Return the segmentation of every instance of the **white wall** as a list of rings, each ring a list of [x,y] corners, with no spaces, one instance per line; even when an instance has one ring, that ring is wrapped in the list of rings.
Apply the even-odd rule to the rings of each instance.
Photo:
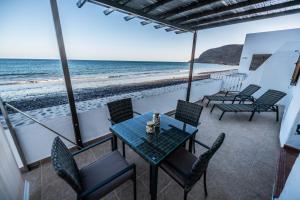
[[[32,124],[30,125],[16,127],[16,132],[20,142],[20,145],[25,155],[27,163],[29,164],[47,157],[50,156],[51,145],[53,140],[56,136],[46,129],[37,124]],[[79,113],[79,121],[83,143],[104,135],[109,132],[110,122],[108,121],[109,115],[107,107],[106,106],[85,112]],[[154,96],[146,97],[141,99],[133,100],[133,106],[135,111],[142,113],[153,111],[164,113],[176,108],[177,99],[185,99],[186,93],[186,86],[178,90]],[[221,86],[221,80],[213,80],[209,79],[195,82],[192,84],[191,97],[191,101],[195,101],[201,99],[205,95],[213,94],[219,91]],[[43,121],[43,123],[72,140],[75,141],[70,115],[66,117],[60,117]],[[68,146],[72,146],[71,144],[65,141]]]
[[[249,68],[253,54],[272,54],[275,52],[286,43],[288,42],[295,41],[299,41],[300,39],[300,29],[289,29],[291,30],[286,30],[267,32],[257,33],[247,34],[245,40],[244,46],[241,57],[239,71],[242,73],[249,73]]]
[[[300,83],[298,82],[297,86],[293,87],[291,93],[290,91],[291,100],[289,104],[286,108],[284,117],[281,124],[280,135],[280,140],[282,147],[290,135],[296,133],[296,130],[297,124],[300,124]]]
[[[280,141],[282,146],[285,143],[290,134],[294,133],[296,128],[296,124],[300,123],[299,119],[300,105],[299,101],[300,99],[300,88],[299,84],[296,86],[291,86],[290,81],[297,61],[299,56],[300,44],[300,29],[294,29],[292,30],[288,30],[272,32],[252,34],[247,34],[241,58],[239,72],[249,74],[243,85],[246,86],[251,83],[259,85],[263,87],[253,96],[257,97],[269,89],[275,89],[287,93],[287,95],[278,103],[285,106],[285,110],[280,132]],[[250,64],[252,57],[252,55],[257,53],[270,53],[273,55],[255,71],[249,71]]]
[[[1,125],[0,126],[0,179],[0,199],[3,200],[12,200],[23,199],[24,184],[24,180],[21,174],[17,164],[5,136],[4,131]]]

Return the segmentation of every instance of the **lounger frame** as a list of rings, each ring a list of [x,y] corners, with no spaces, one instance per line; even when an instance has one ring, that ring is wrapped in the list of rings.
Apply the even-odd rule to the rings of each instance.
[[[208,101],[206,106],[207,108],[211,101],[220,101],[223,103],[226,101],[231,101],[232,103],[232,105],[235,101],[239,101],[239,103],[243,103],[246,101],[254,102],[255,99],[252,97],[252,93],[253,94],[260,89],[260,86],[255,85],[253,84],[248,85],[245,89],[238,93],[233,95],[227,95],[233,91],[227,91],[224,96],[222,95],[213,95],[209,96],[207,95],[203,97],[201,101],[203,102],[206,98]],[[218,99],[213,99],[216,98]]]
[[[280,91],[274,90],[268,90],[255,101],[253,103],[249,104],[214,104],[210,112],[212,112],[216,106],[218,108],[222,111],[221,117],[220,115],[219,120],[221,120],[223,116],[226,112],[236,112],[234,113],[241,112],[251,112],[251,117],[250,115],[249,121],[252,121],[253,117],[254,117],[255,113],[266,112],[275,112],[276,116],[276,121],[279,121],[279,106],[275,104],[287,94],[285,93]]]

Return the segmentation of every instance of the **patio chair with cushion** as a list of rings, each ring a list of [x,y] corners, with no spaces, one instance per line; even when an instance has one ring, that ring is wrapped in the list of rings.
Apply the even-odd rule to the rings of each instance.
[[[183,148],[180,148],[173,153],[169,156],[161,163],[160,167],[178,183],[184,190],[184,200],[186,200],[188,193],[197,182],[203,175],[204,186],[205,196],[207,196],[206,174],[209,162],[214,155],[222,144],[225,138],[225,134],[221,133],[210,148],[206,145],[205,145],[200,142],[195,140],[196,143],[207,149],[204,153],[197,157],[193,154]]]
[[[249,104],[214,104],[213,108],[212,106],[211,113],[215,107],[219,108],[222,112],[221,116],[220,116],[219,120],[221,120],[225,112],[250,112],[252,113],[249,119],[250,122],[256,112],[260,113],[261,112],[275,112],[276,114],[276,119],[278,122],[279,118],[279,110],[278,105],[275,105],[278,101],[282,99],[286,94],[286,93],[280,91],[274,90],[268,90],[256,100],[253,103]]]
[[[252,96],[255,92],[259,90],[261,87],[253,84],[251,84],[237,94],[233,94],[230,92],[227,92],[224,97],[224,95],[216,95],[204,96],[202,100],[202,103],[206,98],[208,101],[206,105],[207,107],[211,101],[222,101],[223,103],[226,101],[231,101],[233,104],[235,101],[239,101],[240,103],[246,101],[253,101],[254,99]],[[229,95],[230,93],[232,94],[230,95]]]
[[[110,121],[112,125],[122,122],[129,119],[133,118],[134,114],[136,114],[140,115],[141,114],[133,110],[132,102],[131,98],[127,98],[125,99],[118,100],[111,102],[107,103],[108,109],[110,114],[110,118],[109,121]],[[123,142],[122,141],[123,157],[126,157],[125,148],[125,143]],[[114,145],[114,147],[117,148],[117,142]],[[114,141],[117,141],[117,140],[115,136]]]
[[[54,169],[58,175],[70,185],[77,194],[77,199],[84,199],[93,200],[99,199],[107,194],[128,180],[132,180],[134,184],[133,183],[134,195],[134,199],[136,199],[136,169],[135,164],[129,165],[127,162],[118,151],[114,151],[103,157],[84,167],[79,170],[75,161],[74,156],[91,148],[96,145],[92,145],[72,154],[66,146],[58,136],[54,140],[52,147],[51,156],[52,162]],[[109,138],[101,142],[97,144],[99,144],[109,140]]]
[[[199,122],[199,121],[203,108],[202,106],[198,104],[185,101],[181,100],[178,100],[176,109],[175,114],[175,119],[191,125],[196,127],[201,124]],[[195,145],[193,142],[193,149],[195,153]]]

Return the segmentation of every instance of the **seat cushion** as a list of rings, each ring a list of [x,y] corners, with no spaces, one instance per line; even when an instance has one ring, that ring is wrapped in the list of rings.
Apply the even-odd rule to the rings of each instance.
[[[85,167],[80,170],[80,174],[82,183],[83,191],[86,191],[91,189],[103,181],[111,177],[122,170],[128,166],[128,164],[118,151],[113,151],[104,157],[96,161]],[[86,199],[98,199],[102,197],[129,179],[132,178],[134,173],[132,169],[112,181],[96,191]]]
[[[164,170],[178,182],[183,186],[189,183],[191,174],[192,176],[192,168],[194,163],[197,159],[197,157],[183,148],[180,148],[174,152],[169,156],[161,163],[161,168]]]

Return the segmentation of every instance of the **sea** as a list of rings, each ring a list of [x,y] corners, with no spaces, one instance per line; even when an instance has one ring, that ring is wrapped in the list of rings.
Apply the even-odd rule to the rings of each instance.
[[[70,111],[67,104],[55,103],[51,105],[38,107],[40,99],[55,98],[61,96],[66,96],[66,89],[64,81],[62,68],[59,60],[41,59],[0,59],[0,97],[7,102],[15,102],[12,104],[32,117],[41,121],[63,116],[70,115]],[[81,91],[96,91],[92,89],[104,88],[111,86],[117,87],[122,85],[155,81],[178,78],[188,77],[189,69],[189,62],[159,62],[137,61],[113,61],[91,60],[69,60],[69,68],[73,90],[77,93]],[[113,95],[108,95],[95,99],[76,101],[76,107],[78,112],[83,112],[101,107],[107,104],[107,102],[123,98],[141,99],[146,97],[175,91],[186,88],[187,84],[181,84],[149,89],[148,89]],[[229,70],[236,70],[237,66],[222,65],[214,64],[195,63],[194,68],[194,75],[207,72]],[[15,127],[31,124],[34,122],[20,113],[10,113],[10,120]],[[37,105],[34,109],[26,109],[19,104],[24,101],[27,106]],[[6,129],[6,124],[0,112],[0,122]]]
[[[133,61],[113,61],[91,60],[69,60],[69,69],[74,90],[78,90],[90,88],[95,88],[133,83],[139,83],[147,81],[153,81],[174,78],[187,77],[189,70],[189,62],[167,62]],[[0,59],[0,96],[6,101],[18,100],[22,99],[38,97],[51,94],[55,95],[61,93],[65,92],[65,88],[62,69],[59,60],[41,59]],[[194,74],[206,72],[236,69],[236,66],[213,64],[196,63],[194,67]]]

